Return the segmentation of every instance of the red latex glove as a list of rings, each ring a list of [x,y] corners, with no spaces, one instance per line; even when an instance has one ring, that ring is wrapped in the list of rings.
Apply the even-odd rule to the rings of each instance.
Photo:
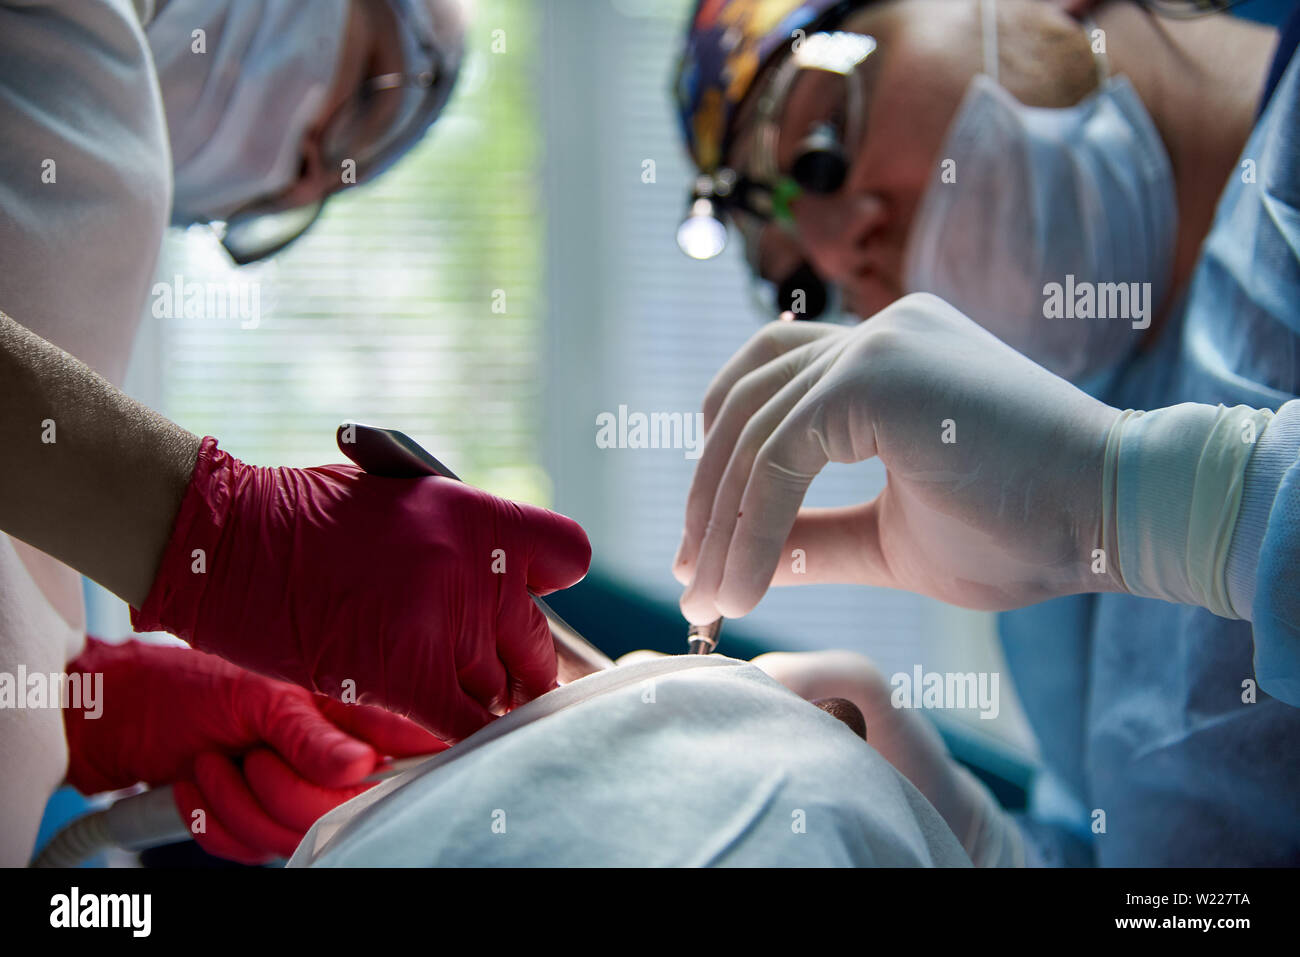
[[[308,827],[324,813],[372,785],[361,782],[387,754],[396,757],[435,752],[445,747],[438,739],[404,719],[379,709],[344,705],[294,686],[247,672],[216,657],[186,648],[163,647],[132,641],[116,645],[89,638],[85,652],[67,667],[69,672],[103,673],[100,717],[88,717],[85,709],[64,709],[65,726],[69,747],[68,782],[86,795],[124,788],[142,781],[154,786],[172,784],[182,821],[194,822],[193,811],[203,809],[206,831],[193,835],[209,853],[250,864],[291,854]],[[242,768],[231,759],[243,755]]]
[[[526,592],[545,594],[578,582],[589,568],[590,546],[582,529],[571,520],[541,508],[514,503],[446,478],[395,479],[376,477],[344,464],[307,469],[252,467],[228,455],[205,437],[151,592],[132,620],[137,630],[165,630],[243,666],[332,696],[385,707],[416,720],[450,743],[465,737],[505,710],[555,687],[556,661],[547,622]],[[196,572],[198,551],[206,568]]]

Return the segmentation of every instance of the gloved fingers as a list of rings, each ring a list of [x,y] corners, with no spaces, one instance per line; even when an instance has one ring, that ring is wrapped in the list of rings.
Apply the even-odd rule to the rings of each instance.
[[[818,340],[796,348],[735,380],[714,417],[694,472],[687,500],[683,537],[673,564],[673,572],[680,584],[689,584],[693,575],[700,545],[704,538],[718,489],[738,443],[752,417],[774,396],[806,368],[825,346]]]
[[[245,756],[243,763],[243,775],[254,797],[270,818],[297,834],[303,834],[324,814],[373,786],[374,782],[358,783],[339,788],[322,787],[302,777],[276,754],[268,749],[256,749]]]
[[[264,864],[275,855],[252,848],[240,841],[226,829],[207,805],[197,786],[189,781],[179,781],[172,784],[174,798],[178,812],[189,827],[193,838],[208,854],[247,865]]]
[[[555,686],[557,665],[553,641],[544,617],[529,593],[544,595],[575,584],[587,573],[591,556],[590,544],[585,533],[577,523],[559,514],[530,505],[514,504],[516,521],[501,531],[520,546],[506,552],[502,592],[497,611],[495,650],[508,676],[508,704],[514,706],[546,692]]]
[[[294,687],[285,686],[283,693],[273,695],[256,717],[256,730],[264,741],[273,748],[304,777],[324,787],[340,787],[358,782],[373,770],[381,760],[380,754],[369,744],[351,735],[335,724],[318,708],[312,695]]]
[[[716,494],[699,552],[695,573],[680,602],[683,614],[689,621],[700,624],[710,622],[723,614],[716,600],[724,578],[730,545],[744,513],[742,502],[750,478],[761,459],[768,440],[819,379],[826,361],[820,358],[793,378],[748,419],[732,452]],[[776,526],[765,513],[750,513],[745,528],[761,527],[768,540],[780,534],[779,540],[767,543],[763,563],[770,563],[768,582],[795,515],[789,515],[789,525]],[[808,475],[804,490],[812,476]]]
[[[462,688],[452,674],[448,674],[430,696],[429,701],[417,701],[407,716],[435,734],[448,746],[454,745],[494,720],[496,716]]]
[[[473,632],[474,640],[462,641],[456,656],[456,675],[459,685],[465,692],[495,715],[501,715],[507,710],[510,698],[510,688],[506,668],[498,654],[495,640],[488,638],[480,641],[478,632]],[[498,628],[498,634],[508,634]]]
[[[827,437],[824,388],[817,388],[804,395],[770,435],[755,456],[749,473],[727,479],[746,482],[723,565],[724,571],[717,588],[715,605],[727,617],[743,616],[755,606],[769,588],[812,478],[829,462],[828,444],[840,444],[837,437]],[[851,446],[865,458],[874,456],[874,438],[855,435]]]
[[[367,743],[381,754],[398,758],[437,753],[447,747],[446,743],[414,722],[380,707],[345,703],[324,695],[316,695],[313,700],[318,709],[335,725],[358,739]]]
[[[205,805],[209,808],[209,829],[213,817],[243,846],[282,857],[291,856],[302,836],[302,831],[289,828],[269,815],[254,795],[240,771],[226,756],[206,751],[196,758],[194,766],[195,781]]]
[[[591,559],[591,547],[586,533],[578,523],[568,517],[544,508],[521,503],[513,503],[517,520],[510,531],[516,541],[525,547],[516,549],[525,559],[524,572],[527,588],[536,595],[543,596],[576,584],[587,574]],[[507,560],[517,557],[507,548]]]
[[[899,589],[907,587],[900,579],[897,568],[887,559],[881,537],[882,510],[890,507],[890,491],[887,487],[871,501],[845,509],[845,531],[850,534],[835,543],[837,547],[830,550],[843,561],[841,583],[856,584]]]
[[[556,687],[557,663],[553,638],[546,618],[534,602],[530,600],[504,606],[498,618],[499,652],[506,662],[509,673],[509,707],[517,707]]]
[[[771,583],[778,586],[813,584],[867,584],[894,587],[888,567],[881,561],[876,502],[829,508],[801,508],[783,549]]]
[[[706,432],[711,431],[715,420],[723,405],[736,383],[753,371],[797,348],[844,331],[835,326],[816,322],[792,322],[774,321],[763,327],[723,366],[710,383],[702,404]]]

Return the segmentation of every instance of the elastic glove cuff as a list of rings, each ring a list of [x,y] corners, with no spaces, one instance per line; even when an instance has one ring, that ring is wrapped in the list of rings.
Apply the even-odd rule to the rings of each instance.
[[[1150,412],[1126,412],[1117,419],[1108,438],[1103,499],[1104,540],[1117,544],[1118,570],[1129,593],[1201,606],[1224,618],[1241,618],[1230,601],[1226,572],[1228,553],[1240,506],[1245,471],[1256,440],[1274,416],[1271,411],[1186,403]]]
[[[195,626],[207,581],[207,564],[216,551],[226,526],[233,498],[238,460],[217,448],[217,439],[210,436],[203,438],[194,468],[151,590],[142,606],[131,610],[131,625],[138,632],[167,631],[194,645]]]

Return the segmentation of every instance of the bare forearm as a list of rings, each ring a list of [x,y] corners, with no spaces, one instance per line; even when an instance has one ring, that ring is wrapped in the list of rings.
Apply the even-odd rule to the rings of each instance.
[[[126,396],[78,360],[37,336],[0,311],[0,529],[62,560],[138,608],[147,596],[197,456],[200,439]]]

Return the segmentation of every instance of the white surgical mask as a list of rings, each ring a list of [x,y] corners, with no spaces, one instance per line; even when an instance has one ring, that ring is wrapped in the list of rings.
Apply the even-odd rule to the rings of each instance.
[[[903,269],[907,290],[931,292],[951,302],[1010,345],[1057,374],[1077,382],[1093,379],[1118,365],[1140,341],[1168,289],[1177,225],[1172,169],[1160,136],[1135,90],[1124,77],[1111,78],[1080,103],[1063,109],[1025,107],[988,75],[973,78],[947,136],[940,166],[921,203],[911,228]],[[949,159],[955,182],[943,182],[943,168]],[[1117,295],[1108,283],[1137,283]],[[1092,284],[1092,305],[1075,297],[1088,294],[1083,284]],[[1128,315],[1109,315],[1115,305]]]
[[[252,202],[272,197],[288,189],[298,178],[304,137],[323,109],[335,76],[348,12],[348,0],[260,0],[254,3],[223,0],[170,0],[146,30],[163,94],[174,166],[173,223],[218,221]],[[207,52],[195,52],[198,29]]]

